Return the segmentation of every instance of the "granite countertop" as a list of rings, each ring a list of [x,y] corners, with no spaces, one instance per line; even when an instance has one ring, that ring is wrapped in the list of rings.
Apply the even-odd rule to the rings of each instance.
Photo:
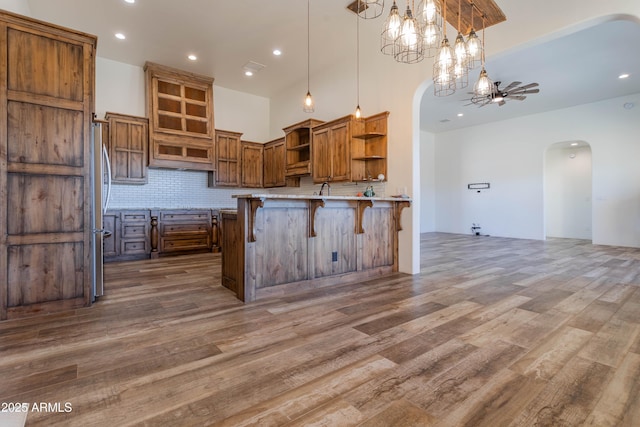
[[[255,198],[278,199],[311,200],[311,199],[318,200],[362,200],[385,201],[401,201],[399,200],[411,201],[410,197],[365,197],[351,196],[307,195],[274,194],[266,194],[248,194],[232,195],[233,198],[246,198],[251,199]]]

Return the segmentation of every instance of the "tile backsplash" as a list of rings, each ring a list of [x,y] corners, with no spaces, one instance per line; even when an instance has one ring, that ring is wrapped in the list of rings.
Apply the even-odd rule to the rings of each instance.
[[[283,194],[301,194],[308,195],[320,193],[320,185],[315,185],[310,177],[301,178],[300,187],[286,187],[270,189],[252,188],[224,188],[220,187],[212,188],[207,187],[207,173],[200,171],[192,171],[161,169],[150,169],[148,171],[148,183],[144,185],[113,185],[109,208],[116,209],[160,208],[169,209],[194,208],[227,208],[236,206],[236,200],[231,197],[236,194],[264,193]],[[359,192],[363,192],[370,183],[331,183],[331,195],[355,196]],[[385,196],[386,182],[371,183],[377,196]]]

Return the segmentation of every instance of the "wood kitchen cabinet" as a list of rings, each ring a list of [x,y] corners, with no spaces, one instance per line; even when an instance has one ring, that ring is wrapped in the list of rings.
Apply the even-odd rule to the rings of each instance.
[[[241,141],[241,186],[245,188],[263,188],[263,154],[264,144],[245,141]]]
[[[264,188],[282,187],[286,185],[285,174],[285,138],[280,138],[269,142],[264,145],[263,158],[263,184]]]
[[[108,211],[103,217],[103,228],[111,232],[111,236],[104,238],[103,250],[105,262],[146,259],[150,257],[151,250],[150,233],[150,210],[117,210],[115,211]]]
[[[0,79],[0,190],[0,319],[9,319],[90,305],[92,297],[91,283],[92,237],[91,216],[91,141],[94,106],[95,60],[96,37],[0,10],[0,55],[2,62]]]
[[[148,119],[146,118],[108,112],[105,116],[106,123],[103,127],[103,140],[106,144],[111,163],[111,175],[113,183],[126,184],[147,184],[148,140]]]
[[[380,174],[384,175],[383,180],[387,181],[387,125],[389,113],[387,111],[368,117],[364,119],[364,128],[352,135],[351,146],[351,167],[352,181],[377,181]]]
[[[293,177],[307,175],[311,174],[311,128],[324,122],[314,119],[308,119],[283,129],[285,133],[285,144],[286,154],[285,173],[286,177]]]
[[[327,181],[339,182],[351,180],[351,141],[352,131],[360,131],[360,128],[364,129],[363,123],[350,115],[313,127],[312,132],[312,175],[314,183],[321,183]]]
[[[215,170],[215,163],[213,97],[213,78],[175,69],[147,61],[144,67],[146,75],[147,113],[149,120],[149,135],[150,141],[149,166],[156,167],[179,168],[210,171]]]
[[[182,209],[178,210],[170,210],[152,211],[150,214],[158,219],[158,245],[157,252],[151,253],[159,256],[210,251],[212,246],[212,216],[210,210],[190,209]]]
[[[217,166],[215,176],[215,186],[240,186],[241,174],[241,137],[242,133],[220,130],[216,130],[216,158]]]

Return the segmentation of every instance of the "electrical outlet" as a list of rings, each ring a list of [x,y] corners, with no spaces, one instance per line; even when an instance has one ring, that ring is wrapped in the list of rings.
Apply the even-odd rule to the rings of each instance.
[[[333,251],[332,254],[332,262],[337,262],[338,260],[338,255],[337,251]]]

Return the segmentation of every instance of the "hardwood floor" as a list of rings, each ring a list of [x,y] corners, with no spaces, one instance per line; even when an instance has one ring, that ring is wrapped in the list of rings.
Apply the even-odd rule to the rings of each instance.
[[[640,249],[597,246],[578,240],[537,241],[431,233],[421,236],[421,274],[413,276],[401,274],[243,305],[220,284],[220,257],[218,253],[106,265],[107,295],[91,308],[41,317],[0,323],[0,402],[51,403],[46,411],[29,411],[27,426],[245,426],[609,426],[640,426]]]

